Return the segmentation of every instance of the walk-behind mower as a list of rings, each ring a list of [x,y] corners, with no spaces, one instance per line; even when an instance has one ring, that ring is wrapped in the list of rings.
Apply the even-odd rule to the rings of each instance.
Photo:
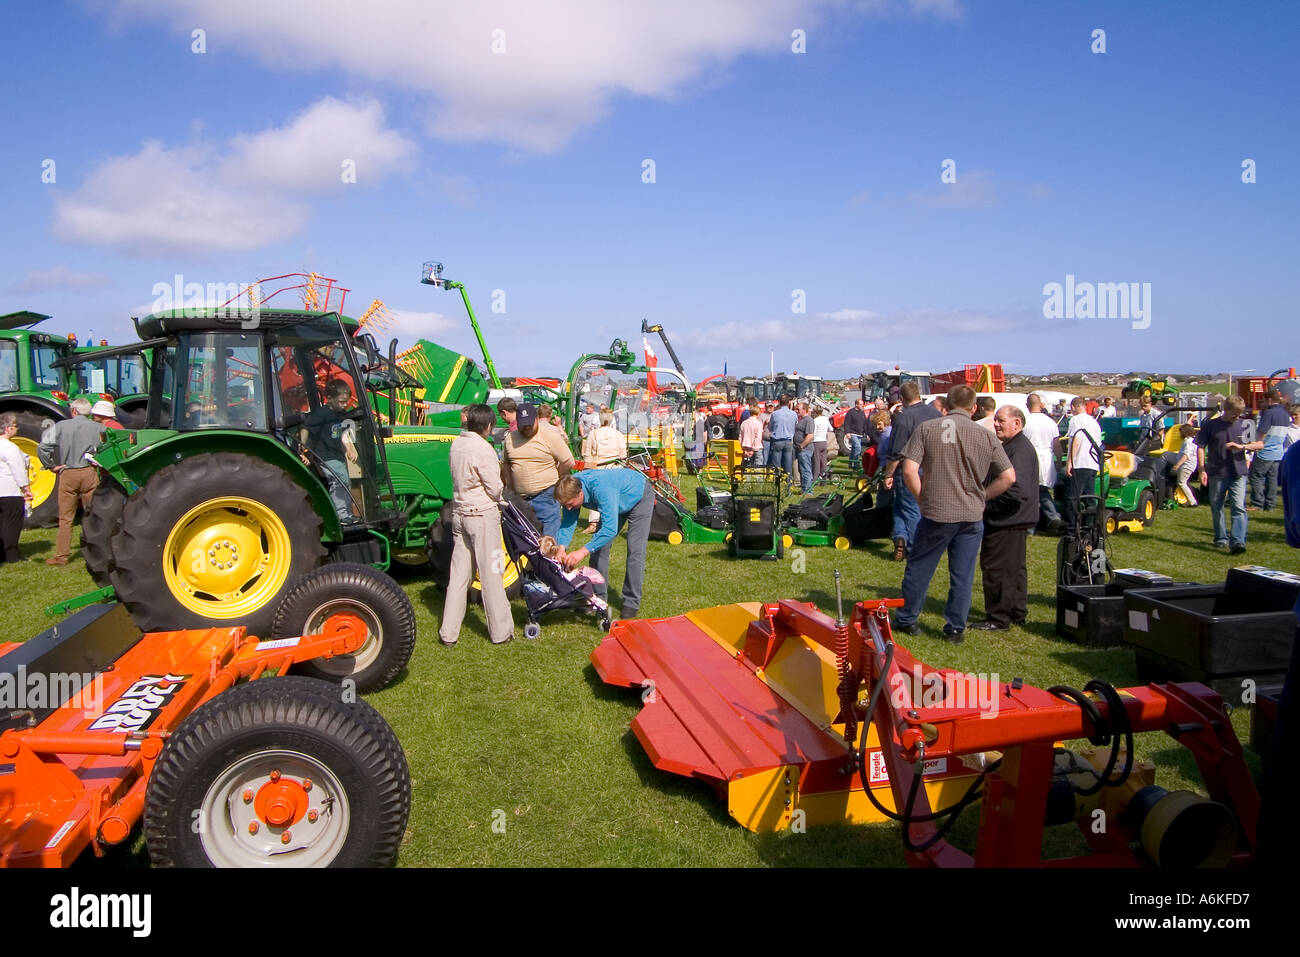
[[[276,610],[274,631],[262,641],[235,625],[141,634],[122,604],[89,606],[28,642],[0,644],[0,691],[8,700],[0,730],[0,866],[67,866],[90,847],[97,856],[128,840],[141,819],[152,863],[162,866],[387,866],[395,860],[410,810],[410,779],[403,750],[386,721],[354,692],[385,686],[402,671],[416,639],[413,606],[387,576],[367,566],[339,562],[316,571],[294,583]]]
[[[733,472],[731,480],[731,529],[726,538],[728,555],[733,558],[781,559],[787,544],[780,525],[782,496],[786,483],[786,474],[782,469],[763,467],[749,467]]]
[[[644,705],[631,728],[657,768],[708,782],[726,799],[730,815],[750,830],[777,830],[799,825],[892,820],[900,823],[907,861],[918,866],[1240,865],[1254,856],[1259,799],[1219,697],[1201,684],[1157,684],[1120,690],[1096,679],[1080,691],[1063,685],[1047,689],[929,666],[893,642],[888,609],[902,603],[892,599],[856,603],[847,622],[801,602],[746,603],[703,609],[668,619],[618,621],[590,657],[605,683],[640,689]],[[1210,798],[1155,785],[1155,765],[1134,759],[1132,735],[1163,730],[1192,753]],[[1092,854],[1043,860],[1044,827],[1075,821]],[[962,810],[980,804],[978,833],[973,855],[943,840]],[[1089,746],[1069,751],[1058,744],[1086,738]]]

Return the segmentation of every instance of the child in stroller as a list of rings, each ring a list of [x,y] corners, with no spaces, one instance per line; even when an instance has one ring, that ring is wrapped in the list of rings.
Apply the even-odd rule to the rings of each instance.
[[[596,569],[585,567],[567,573],[554,556],[559,545],[549,536],[539,537],[536,529],[513,503],[505,502],[501,508],[502,529],[507,552],[521,569],[523,580],[522,590],[528,618],[523,635],[530,639],[539,638],[541,631],[539,619],[546,612],[572,608],[584,608],[598,616],[601,630],[608,630],[612,621],[608,604],[595,593],[595,586],[604,583]]]

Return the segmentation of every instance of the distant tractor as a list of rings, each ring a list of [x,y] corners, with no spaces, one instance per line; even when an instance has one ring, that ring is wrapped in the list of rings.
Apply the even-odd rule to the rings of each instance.
[[[52,525],[57,521],[58,509],[55,474],[40,465],[36,452],[44,431],[55,423],[68,417],[69,382],[66,373],[53,363],[71,354],[72,348],[66,338],[35,331],[31,328],[51,317],[36,312],[21,311],[0,316],[0,412],[17,412],[19,431],[14,443],[29,457],[29,477],[34,496],[27,525],[31,527]]]
[[[1139,399],[1143,397],[1150,397],[1155,402],[1170,406],[1177,405],[1180,391],[1165,379],[1150,380],[1141,378],[1137,378],[1129,382],[1122,390],[1121,397],[1127,399]]]

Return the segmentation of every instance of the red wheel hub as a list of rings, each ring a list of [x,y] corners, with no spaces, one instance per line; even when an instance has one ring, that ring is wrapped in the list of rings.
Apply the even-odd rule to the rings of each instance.
[[[297,781],[277,776],[277,780],[269,781],[259,789],[254,802],[254,808],[259,817],[269,825],[275,827],[286,827],[296,823],[303,817],[307,810],[309,802],[307,792]]]

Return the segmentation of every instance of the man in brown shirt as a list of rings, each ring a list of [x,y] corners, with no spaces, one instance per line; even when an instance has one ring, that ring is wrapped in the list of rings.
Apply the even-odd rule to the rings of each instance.
[[[913,635],[921,633],[917,620],[940,557],[948,553],[950,585],[944,612],[944,637],[961,644],[971,603],[974,573],[983,535],[985,502],[1005,492],[1015,480],[1015,472],[997,436],[971,420],[977,394],[969,386],[959,385],[947,395],[948,415],[919,424],[902,451],[904,482],[918,502],[921,514],[902,584],[903,607],[896,616],[895,629]],[[984,482],[989,475],[995,476],[987,487]]]
[[[539,420],[537,408],[530,403],[519,403],[516,412],[516,430],[507,435],[504,442],[504,462],[502,468],[502,478],[506,486],[513,489],[532,505],[535,514],[542,527],[542,534],[554,537],[558,534],[562,518],[561,511],[553,496],[555,486],[559,479],[572,471],[574,460],[566,441],[564,433]]]

